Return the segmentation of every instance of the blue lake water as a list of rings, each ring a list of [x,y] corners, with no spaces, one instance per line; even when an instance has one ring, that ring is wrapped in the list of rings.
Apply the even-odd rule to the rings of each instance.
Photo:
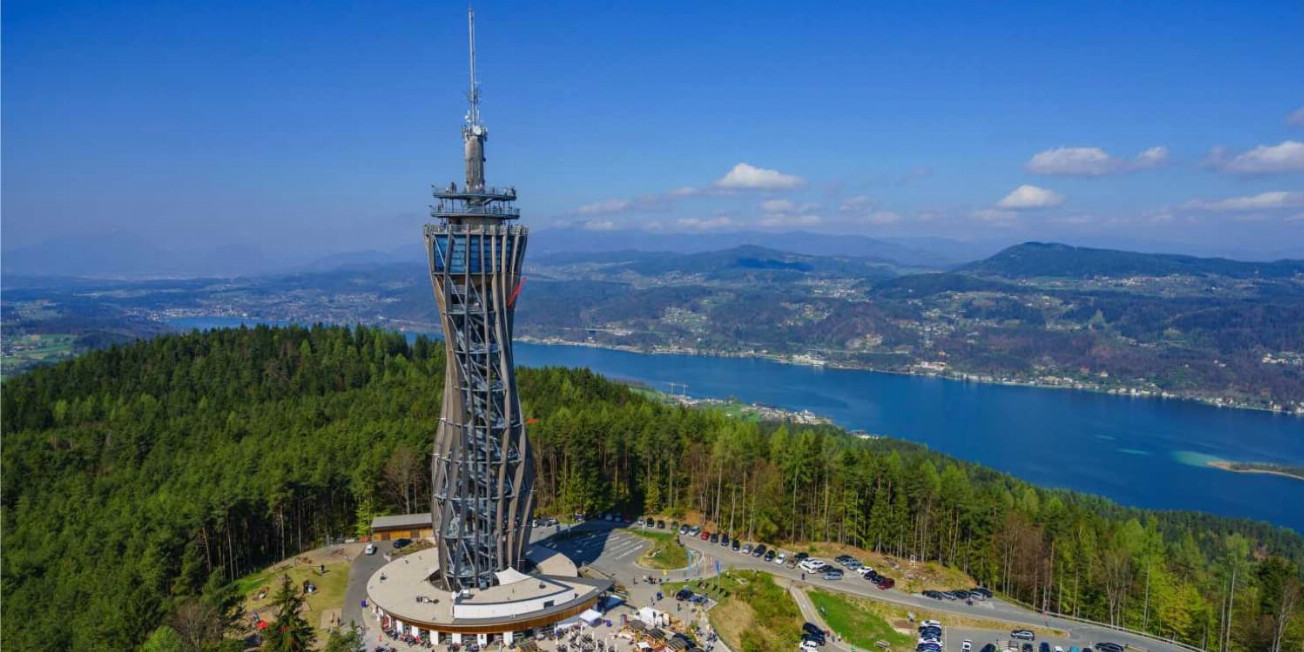
[[[1165,509],[1189,509],[1266,520],[1304,533],[1304,482],[1278,476],[1232,473],[1203,466],[1208,459],[1219,459],[1304,464],[1304,418],[1245,410],[1221,409],[1186,401],[1129,398],[1072,391],[966,383],[932,378],[788,365],[758,359],[639,354],[586,347],[522,344],[515,346],[518,365],[586,367],[609,377],[636,381],[667,391],[671,382],[687,384],[690,397],[730,398],[794,410],[807,409],[830,418],[842,426],[919,442],[939,451],[1005,471],[1039,485],[1072,489],[1102,495],[1126,505]],[[241,320],[205,318],[172,322],[181,328],[205,328],[238,325]]]

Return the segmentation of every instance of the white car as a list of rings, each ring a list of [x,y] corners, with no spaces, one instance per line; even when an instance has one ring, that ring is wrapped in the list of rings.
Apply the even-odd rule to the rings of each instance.
[[[925,620],[920,623],[920,627],[942,627],[941,621],[931,620]]]
[[[971,640],[966,639],[962,643],[961,648],[961,652],[971,652],[973,645]]]
[[[376,553],[377,549],[374,543],[368,543],[365,549],[365,554],[369,555],[373,555]]]
[[[815,641],[808,639],[804,639],[801,643],[799,650],[802,652],[808,652],[818,649],[818,645]]]
[[[813,573],[818,572],[825,567],[827,563],[817,558],[811,557],[801,562],[800,567],[804,571]]]
[[[863,566],[855,570],[858,575],[864,576],[871,572],[875,570],[871,567],[867,566]]]
[[[778,565],[783,565],[787,557],[787,553],[779,553],[773,562]]]

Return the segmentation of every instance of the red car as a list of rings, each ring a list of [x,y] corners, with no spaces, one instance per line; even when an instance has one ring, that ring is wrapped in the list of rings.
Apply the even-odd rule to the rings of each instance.
[[[887,590],[893,588],[895,583],[893,579],[887,577],[883,577],[877,585],[879,589],[883,590]]]
[[[700,535],[700,539],[704,541],[708,541],[710,534],[710,532],[703,530]]]

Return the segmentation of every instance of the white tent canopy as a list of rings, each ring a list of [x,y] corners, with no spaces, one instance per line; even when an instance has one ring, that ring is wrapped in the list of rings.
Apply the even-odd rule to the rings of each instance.
[[[602,613],[593,609],[589,609],[580,614],[579,619],[591,625],[595,625],[601,621],[602,621]]]

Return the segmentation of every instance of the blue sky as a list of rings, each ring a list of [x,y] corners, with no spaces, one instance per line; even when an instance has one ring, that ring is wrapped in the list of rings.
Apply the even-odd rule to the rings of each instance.
[[[749,229],[798,229],[884,237],[933,236],[970,240],[1056,240],[1097,244],[1158,242],[1217,251],[1290,249],[1304,237],[1304,2],[924,2],[772,3],[477,3],[484,119],[491,131],[487,166],[489,182],[518,186],[526,224],[631,232]],[[10,0],[3,4],[3,245],[6,250],[68,235],[129,234],[169,248],[240,243],[307,254],[398,246],[418,241],[431,185],[458,179],[466,68],[465,5],[454,2],[74,2]]]

